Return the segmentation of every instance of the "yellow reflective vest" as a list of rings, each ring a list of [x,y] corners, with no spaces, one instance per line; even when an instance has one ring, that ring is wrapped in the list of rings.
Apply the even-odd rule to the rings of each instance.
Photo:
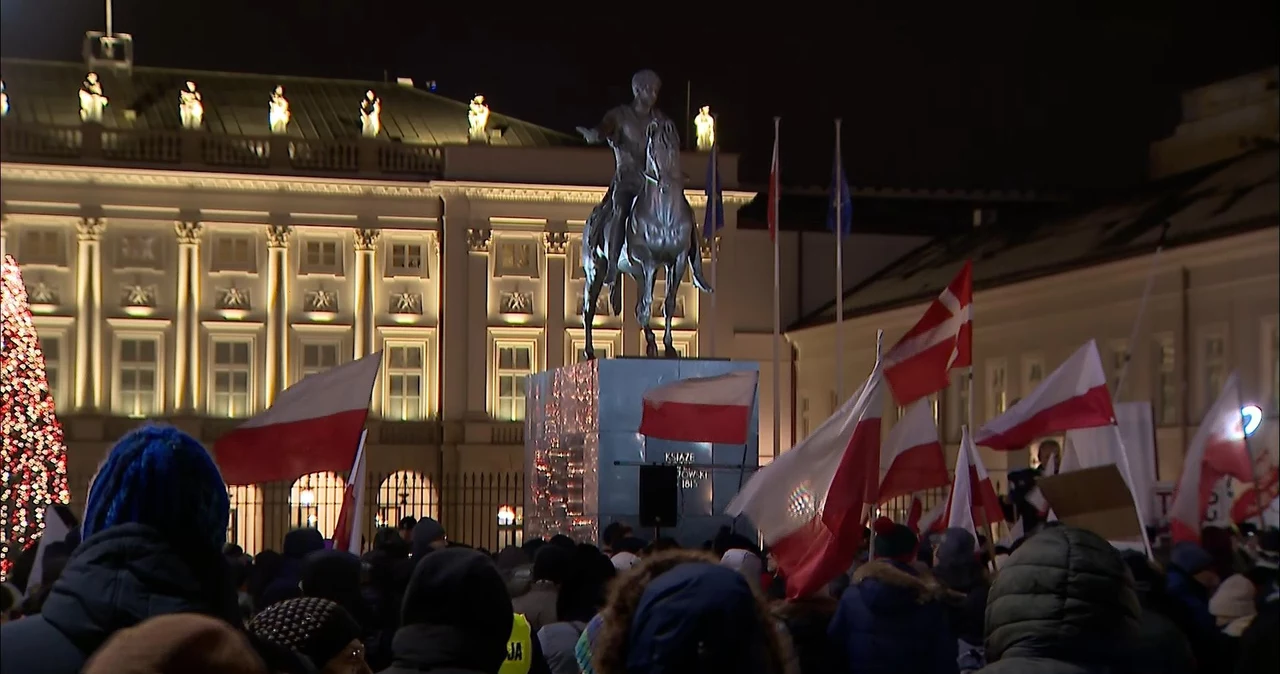
[[[498,674],[526,674],[531,671],[533,651],[531,626],[525,617],[521,614],[514,614],[512,630],[507,649],[507,656],[506,660],[500,669]]]

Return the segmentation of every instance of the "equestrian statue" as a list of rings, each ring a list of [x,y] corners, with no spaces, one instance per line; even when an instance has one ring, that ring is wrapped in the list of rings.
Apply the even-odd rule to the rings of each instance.
[[[610,286],[610,300],[614,314],[621,313],[621,285],[618,272],[634,277],[639,288],[635,317],[644,329],[647,356],[657,357],[656,337],[650,324],[657,269],[663,268],[666,280],[664,348],[666,358],[678,357],[672,342],[671,324],[681,283],[690,266],[694,285],[703,292],[714,292],[703,276],[700,234],[684,192],[685,177],[682,171],[679,133],[675,124],[655,106],[661,83],[656,73],[646,69],[632,77],[633,102],[612,109],[596,129],[577,128],[588,144],[608,143],[615,155],[615,173],[602,202],[593,209],[583,229],[582,261],[588,291],[584,293],[585,356],[595,358],[592,342],[593,321],[604,285]]]

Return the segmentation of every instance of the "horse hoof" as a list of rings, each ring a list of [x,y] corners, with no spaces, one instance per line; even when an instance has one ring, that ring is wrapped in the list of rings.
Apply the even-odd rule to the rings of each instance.
[[[646,356],[650,358],[656,358],[658,355],[658,350],[655,344],[650,344],[646,346]]]
[[[664,355],[668,359],[675,359],[679,358],[679,354],[677,350],[670,346],[666,346]]]
[[[585,359],[589,361],[596,359],[596,355],[593,349],[588,348],[584,350]]]

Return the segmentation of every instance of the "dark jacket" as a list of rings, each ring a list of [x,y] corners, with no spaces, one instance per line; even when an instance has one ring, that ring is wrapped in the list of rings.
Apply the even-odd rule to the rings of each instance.
[[[790,601],[774,602],[772,610],[773,615],[783,623],[790,638],[802,674],[835,674],[840,671],[838,666],[839,660],[827,635],[827,629],[837,608],[837,601],[829,596],[817,595]]]
[[[1239,645],[1239,655],[1236,666],[1236,674],[1254,674],[1260,672],[1280,672],[1280,641],[1277,637],[1280,633],[1280,595],[1273,586],[1257,615],[1241,637]]]
[[[1009,557],[992,584],[987,605],[985,653],[988,664],[981,674],[1118,674],[1132,671],[1129,665],[1133,656],[1129,645],[1137,633],[1141,611],[1128,570],[1118,552],[1107,541],[1088,531],[1060,526],[1048,528],[1028,539]]]
[[[1132,664],[1133,674],[1195,674],[1197,661],[1187,637],[1179,622],[1185,622],[1186,611],[1165,593],[1165,578],[1161,572],[1150,564],[1144,554],[1137,552],[1127,552],[1122,555],[1133,576],[1135,589],[1142,609],[1138,634],[1132,644],[1133,653]]]
[[[106,529],[85,540],[72,557],[58,581],[54,583],[41,615],[5,624],[0,630],[0,674],[75,674],[81,671],[86,661],[114,632],[136,625],[153,616],[180,613],[198,613],[220,618],[235,626],[241,625],[235,592],[231,586],[225,560],[217,549],[204,553],[176,551],[158,532],[142,524],[127,524]]]
[[[922,577],[914,568],[896,561],[874,560],[858,567],[851,586],[842,595],[828,633],[842,662],[841,671],[853,674],[896,674],[900,672],[912,672],[920,674],[954,674],[958,671],[956,641],[949,628],[946,610],[940,600],[943,589],[932,577]]]
[[[324,549],[324,537],[318,530],[311,528],[298,528],[288,532],[283,539],[283,557],[277,575],[269,581],[264,590],[257,610],[261,610],[274,603],[302,596],[300,585],[305,558],[310,554]]]
[[[401,626],[392,641],[393,665],[382,674],[414,674],[495,673],[505,661],[514,615],[504,582],[492,561],[484,553],[462,548],[450,548],[425,555],[415,569],[404,598]]]

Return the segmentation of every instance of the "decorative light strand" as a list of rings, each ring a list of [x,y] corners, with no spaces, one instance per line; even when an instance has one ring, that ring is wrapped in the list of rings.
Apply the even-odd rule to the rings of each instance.
[[[55,403],[48,383],[44,358],[40,348],[20,270],[13,258],[6,255],[0,263],[0,377],[0,436],[4,440],[0,457],[0,581],[6,580],[18,555],[33,542],[44,526],[44,515],[50,504],[67,504],[70,500],[66,470],[66,452],[63,430],[55,415]]]

